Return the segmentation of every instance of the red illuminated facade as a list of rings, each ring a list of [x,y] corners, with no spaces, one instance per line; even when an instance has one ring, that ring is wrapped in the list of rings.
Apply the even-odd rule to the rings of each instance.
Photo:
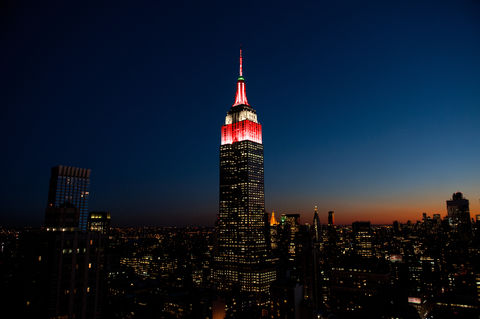
[[[222,126],[221,143],[223,145],[248,140],[258,143],[262,144],[262,137],[261,124],[253,122],[249,120],[246,120],[239,122]]]
[[[261,125],[257,121],[257,116],[255,111],[248,103],[246,95],[245,79],[243,77],[243,63],[242,52],[240,49],[240,64],[239,75],[237,82],[235,101],[231,109],[228,113],[225,121],[225,125],[222,126],[221,139],[221,145],[230,144],[247,140],[262,144],[262,132]]]

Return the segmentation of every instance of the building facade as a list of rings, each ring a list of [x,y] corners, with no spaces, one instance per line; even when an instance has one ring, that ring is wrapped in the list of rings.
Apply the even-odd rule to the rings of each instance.
[[[47,209],[47,214],[54,208],[74,208],[78,209],[79,221],[78,227],[82,230],[87,230],[88,204],[90,180],[90,176],[91,170],[89,169],[65,166],[60,165],[52,168],[50,182]]]
[[[100,233],[94,232],[70,231],[30,231],[24,233],[19,242],[20,262],[19,271],[22,275],[22,282],[24,286],[21,293],[22,306],[19,317],[32,318],[74,318],[78,319],[97,318],[101,317],[101,303],[103,284],[104,237]]]
[[[235,102],[227,114],[221,133],[220,160],[220,179],[219,212],[216,224],[216,243],[214,255],[213,276],[216,288],[221,291],[235,291],[260,295],[268,295],[271,282],[275,279],[275,271],[271,263],[268,220],[265,216],[264,187],[264,169],[262,135],[261,125],[258,121],[256,112],[248,103],[245,90],[245,82],[242,69],[242,57],[240,52],[240,72],[237,82]]]
[[[97,231],[102,233],[103,234],[107,234],[109,233],[111,218],[110,212],[106,212],[102,211],[100,212],[90,212],[88,218],[88,230],[91,231]]]

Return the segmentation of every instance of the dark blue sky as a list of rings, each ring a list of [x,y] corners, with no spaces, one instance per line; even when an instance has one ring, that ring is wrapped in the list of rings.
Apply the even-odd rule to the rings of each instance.
[[[480,1],[318,1],[293,5],[292,1],[250,2],[117,1],[103,6],[82,7],[60,1],[41,8],[36,0],[30,7],[20,7],[11,0],[2,11],[0,64],[2,93],[2,176],[0,204],[0,224],[41,224],[47,197],[50,167],[59,164],[92,168],[91,210],[110,210],[115,224],[214,224],[218,202],[218,154],[221,124],[234,99],[239,44],[243,46],[248,100],[260,115],[265,149],[266,209],[282,212],[299,212],[309,218],[314,204],[319,206],[323,223],[328,210],[335,210],[339,223],[366,218],[378,223],[418,218],[422,211],[445,213],[444,202],[454,191],[462,190],[471,201],[472,214],[480,212]]]

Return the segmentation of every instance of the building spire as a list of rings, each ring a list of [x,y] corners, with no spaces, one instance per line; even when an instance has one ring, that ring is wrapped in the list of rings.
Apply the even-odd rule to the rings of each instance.
[[[237,86],[235,100],[233,106],[240,105],[249,105],[248,102],[246,95],[246,89],[243,74],[243,62],[242,49],[240,49],[239,68],[239,76],[237,80]]]
[[[242,77],[243,77],[242,62],[243,62],[242,55],[242,49],[240,49],[240,57],[239,72],[239,76]]]
[[[274,215],[274,211],[272,209],[272,212],[270,220],[270,226],[274,226],[278,225],[278,222],[276,220]]]

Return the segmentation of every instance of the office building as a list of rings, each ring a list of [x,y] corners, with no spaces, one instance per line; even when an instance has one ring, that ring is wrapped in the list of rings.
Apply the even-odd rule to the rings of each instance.
[[[87,230],[88,204],[91,169],[87,169],[60,165],[52,168],[51,173],[46,216],[46,222],[50,223],[51,220],[60,219],[58,218],[52,217],[52,214],[63,212],[60,210],[55,212],[54,208],[74,208],[78,210],[78,228],[81,230]],[[68,215],[72,215],[72,211],[68,211]]]
[[[108,234],[110,227],[110,223],[111,219],[110,212],[90,212],[89,215],[87,224],[88,226],[88,230],[101,232],[103,234]]]
[[[352,223],[352,228],[354,239],[354,250],[357,256],[367,258],[371,258],[373,255],[373,245],[372,241],[373,239],[370,222],[364,222],[359,221]]]
[[[320,222],[318,212],[318,208],[316,205],[314,210],[313,227],[313,233],[314,233],[313,237],[315,242],[319,242],[320,238]]]

